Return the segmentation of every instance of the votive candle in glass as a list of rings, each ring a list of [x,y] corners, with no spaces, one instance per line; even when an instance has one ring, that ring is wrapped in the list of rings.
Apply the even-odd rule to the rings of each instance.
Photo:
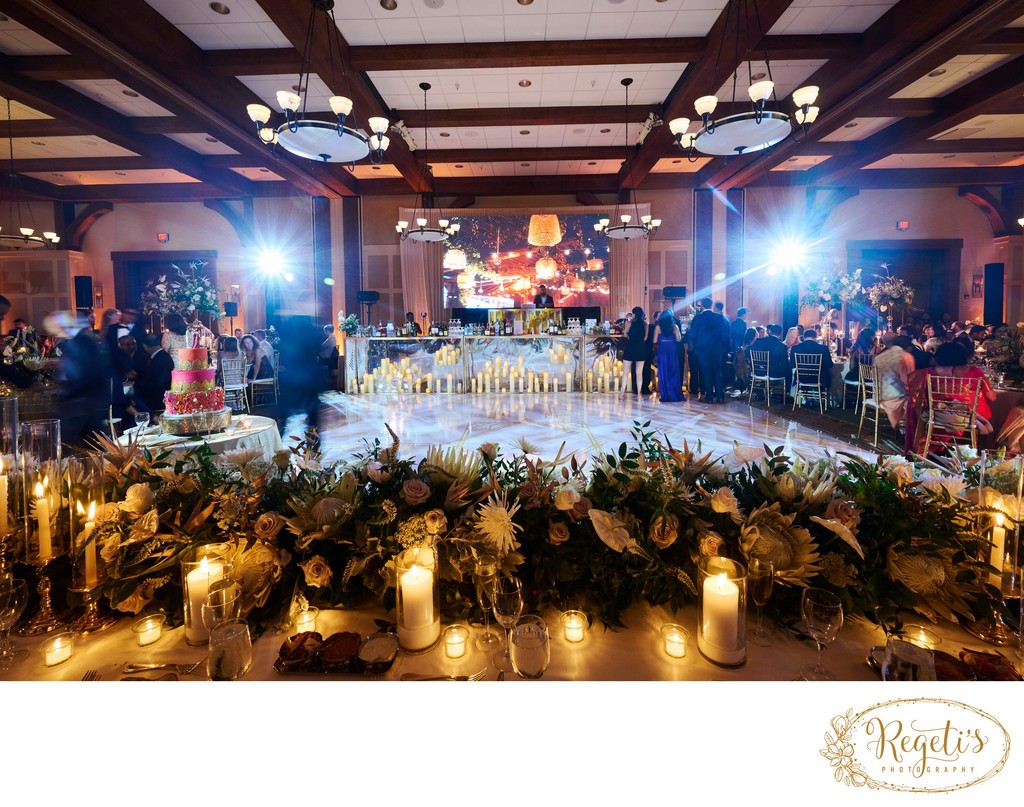
[[[683,658],[686,654],[686,649],[689,633],[686,628],[674,623],[670,623],[663,626],[660,631],[662,639],[664,651],[671,657],[676,658]]]
[[[457,659],[461,658],[465,655],[469,636],[469,630],[465,626],[459,625],[451,625],[445,629],[443,637],[443,643],[446,657],[453,659]]]
[[[576,610],[570,610],[562,613],[560,620],[563,629],[565,641],[572,643],[578,643],[584,640],[589,625],[587,615],[583,612]]]
[[[933,650],[942,642],[939,636],[933,631],[920,624],[907,624],[904,628],[902,638],[907,641],[920,647]]]
[[[56,666],[72,658],[73,654],[74,633],[62,633],[49,638],[41,645],[39,649],[43,656],[45,666],[49,667]]]
[[[315,631],[316,627],[316,623],[319,611],[316,607],[311,607],[299,613],[295,621],[296,633],[309,632]]]
[[[132,625],[132,630],[136,637],[137,645],[144,646],[152,644],[160,639],[165,621],[165,616],[162,614],[151,614],[139,618]]]

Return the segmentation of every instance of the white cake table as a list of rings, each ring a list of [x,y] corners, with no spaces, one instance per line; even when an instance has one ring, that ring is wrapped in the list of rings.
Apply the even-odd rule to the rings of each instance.
[[[157,426],[149,428],[139,441],[140,445],[151,451],[161,451],[165,449],[181,452],[207,444],[216,455],[230,450],[260,447],[267,460],[271,460],[275,452],[285,449],[277,424],[273,419],[260,416],[247,415],[233,417],[230,426],[222,432],[204,436],[190,437],[162,434]],[[135,433],[131,430],[118,439],[121,444],[126,446]]]

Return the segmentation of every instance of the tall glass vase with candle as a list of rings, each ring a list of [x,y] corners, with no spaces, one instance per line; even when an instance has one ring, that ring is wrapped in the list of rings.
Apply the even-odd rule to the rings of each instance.
[[[219,588],[226,581],[231,579],[233,574],[233,566],[228,559],[229,548],[223,544],[209,544],[197,548],[185,556],[181,562],[185,636],[187,644],[195,646],[206,645],[209,640],[210,632],[203,622],[202,607],[211,591]]]
[[[698,564],[698,650],[710,661],[721,666],[732,667],[743,665],[746,659],[745,619],[747,591],[747,570],[743,564],[725,557],[711,556],[701,558]]]
[[[437,560],[435,550],[430,546],[416,546],[407,549],[395,558],[396,580],[396,602],[397,630],[400,646],[404,652],[421,653],[431,649],[440,639],[440,597],[437,573]]]
[[[510,652],[511,630],[522,613],[524,605],[521,582],[518,578],[510,577],[500,577],[495,584],[492,600],[494,614],[496,619],[506,632],[506,638],[503,655],[496,654],[493,660],[496,667],[505,672],[514,672]]]
[[[64,500],[67,504],[67,520],[69,528],[69,543],[72,566],[70,590],[81,598],[85,611],[70,624],[70,630],[79,634],[90,634],[114,625],[118,617],[101,611],[99,605],[99,593],[107,577],[107,567],[98,549],[99,522],[104,506],[103,456],[99,454],[87,454],[67,459],[64,477]]]
[[[38,580],[39,607],[37,611],[21,631],[21,635],[37,635],[53,631],[63,626],[54,611],[51,593],[52,583],[49,573],[50,564],[66,552],[66,518],[62,493],[63,467],[59,420],[37,420],[20,423],[19,455],[22,481],[25,562],[35,567]]]
[[[21,514],[22,506],[18,460],[19,423],[18,418],[18,399],[14,397],[0,398],[0,579],[10,576],[12,572],[11,561],[9,552],[21,527]]]
[[[495,583],[497,579],[497,560],[491,555],[482,555],[477,559],[474,571],[474,580],[478,604],[483,611],[484,619],[484,631],[475,641],[477,649],[487,652],[492,652],[499,646],[500,642],[498,635],[490,631],[489,624],[489,619],[492,607],[492,596]]]
[[[19,663],[28,655],[26,650],[13,650],[11,646],[10,635],[11,630],[21,616],[26,606],[28,598],[28,589],[25,580],[12,578],[0,579],[0,670],[7,670]]]

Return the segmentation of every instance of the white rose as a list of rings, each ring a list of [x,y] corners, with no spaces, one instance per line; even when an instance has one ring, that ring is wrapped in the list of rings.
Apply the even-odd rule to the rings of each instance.
[[[303,570],[306,585],[313,587],[323,587],[328,586],[332,577],[332,572],[326,560],[321,555],[316,555],[297,565]]]
[[[734,515],[739,514],[739,507],[738,502],[733,492],[727,487],[722,487],[711,496],[711,506],[715,513],[726,513]]]
[[[563,511],[571,510],[576,503],[580,501],[580,494],[572,485],[561,485],[556,490],[554,496],[554,504],[557,509]]]
[[[124,511],[137,514],[141,514],[147,512],[153,505],[154,496],[148,485],[138,483],[130,486],[126,493],[125,500],[118,505]]]

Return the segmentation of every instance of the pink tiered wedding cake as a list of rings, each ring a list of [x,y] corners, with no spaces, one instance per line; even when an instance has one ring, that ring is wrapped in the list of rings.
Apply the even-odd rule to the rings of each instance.
[[[224,408],[224,389],[216,386],[215,378],[216,370],[209,368],[209,350],[204,347],[179,348],[175,367],[171,375],[171,389],[164,393],[165,413],[172,415],[186,415],[204,412],[218,412]]]

